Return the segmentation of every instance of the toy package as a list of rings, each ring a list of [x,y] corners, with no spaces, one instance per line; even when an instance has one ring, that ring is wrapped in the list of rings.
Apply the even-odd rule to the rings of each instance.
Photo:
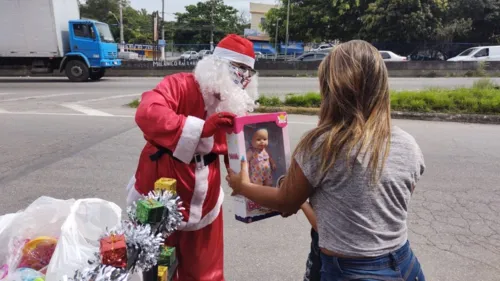
[[[230,161],[230,168],[237,173],[240,171],[242,156],[245,156],[248,163],[248,172],[252,183],[273,187],[277,187],[279,182],[284,176],[290,164],[290,148],[287,124],[287,114],[283,112],[277,113],[252,115],[235,118],[234,123],[233,131],[227,135],[228,149]],[[235,215],[236,219],[242,222],[250,223],[279,215],[276,211],[263,207],[248,199],[242,196],[236,196]]]

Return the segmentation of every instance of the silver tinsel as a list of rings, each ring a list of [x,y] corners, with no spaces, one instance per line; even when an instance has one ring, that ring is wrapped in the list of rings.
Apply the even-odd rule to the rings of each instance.
[[[132,222],[128,222],[125,227],[125,235],[128,251],[133,256],[138,255],[135,264],[132,268],[132,270],[139,269],[143,271],[148,271],[157,264],[162,247],[164,243],[164,239],[161,234],[155,235],[151,233],[151,225],[143,225],[133,224]]]
[[[82,270],[76,272],[73,278],[65,279],[71,281],[127,281],[131,273],[127,271],[127,270],[104,265],[96,262],[92,262],[90,266]]]
[[[87,268],[77,271],[73,277],[65,280],[74,281],[127,281],[131,273],[135,273],[139,270],[145,272],[157,265],[162,246],[167,237],[177,230],[183,219],[183,215],[180,211],[184,210],[179,197],[169,192],[159,192],[153,191],[143,198],[157,200],[165,206],[165,212],[162,220],[159,224],[152,226],[148,224],[144,225],[140,224],[136,218],[136,205],[135,203],[126,210],[130,221],[123,221],[122,225],[103,234],[101,238],[113,235],[124,235],[127,247],[127,267],[123,269],[101,264],[100,253],[96,253],[96,259],[90,262]]]
[[[144,197],[146,200],[150,199],[158,201],[165,206],[164,220],[160,223],[158,231],[162,233],[164,237],[167,237],[177,230],[183,220],[183,216],[181,212],[184,208],[182,207],[182,203],[179,197],[169,192],[153,191]],[[138,223],[136,216],[136,210],[137,206],[135,202],[127,208],[127,213],[130,219],[136,223]]]

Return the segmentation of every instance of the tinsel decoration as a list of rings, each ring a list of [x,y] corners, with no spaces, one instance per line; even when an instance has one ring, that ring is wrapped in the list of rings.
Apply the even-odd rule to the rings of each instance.
[[[183,216],[181,212],[184,208],[182,207],[182,203],[179,197],[169,192],[157,191],[151,191],[145,198],[146,200],[150,199],[159,201],[161,203],[165,206],[165,212],[163,216],[163,220],[155,227],[155,233],[162,233],[164,237],[167,237],[177,230],[183,220]],[[130,219],[136,223],[139,223],[136,218],[136,210],[137,206],[135,202],[127,208],[127,213]]]
[[[182,210],[184,210],[179,197],[169,192],[159,191],[152,191],[144,199],[151,199],[156,200],[163,204],[165,208],[162,221],[156,225],[144,224],[140,224],[136,217],[136,205],[135,203],[126,210],[129,217],[129,221],[123,221],[121,226],[111,230],[107,230],[101,237],[108,237],[111,235],[124,235],[127,247],[127,267],[124,269],[108,266],[101,264],[100,252],[95,254],[95,260],[89,262],[89,266],[84,269],[76,271],[73,277],[68,279],[70,281],[127,281],[130,275],[139,271],[145,272],[157,265],[163,244],[167,237],[177,230],[183,219]]]
[[[125,232],[128,254],[131,258],[127,267],[133,272],[135,272],[136,267],[142,271],[148,271],[153,267],[157,265],[162,246],[164,242],[164,239],[161,234],[151,234],[151,225],[142,225],[134,224],[131,222],[127,222],[125,226]]]
[[[86,269],[76,271],[74,277],[67,280],[72,281],[127,281],[131,273],[125,269],[117,268],[110,266],[103,265],[97,262],[99,258],[97,253],[97,261],[89,261],[89,267],[85,268]]]

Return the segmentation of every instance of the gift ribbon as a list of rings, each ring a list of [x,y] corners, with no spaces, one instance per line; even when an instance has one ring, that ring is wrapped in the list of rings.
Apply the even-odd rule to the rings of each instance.
[[[8,274],[8,266],[9,265],[5,264],[0,267],[0,271],[1,275],[0,276],[0,280],[3,280]]]
[[[157,200],[155,200],[150,198],[150,199],[147,200],[147,201],[151,207],[152,206],[155,204],[153,202]]]
[[[111,249],[113,252],[114,249],[115,235],[116,234],[112,234],[111,237]]]

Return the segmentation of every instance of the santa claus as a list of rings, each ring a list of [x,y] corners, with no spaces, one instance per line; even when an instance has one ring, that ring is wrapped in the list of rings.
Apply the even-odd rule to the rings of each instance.
[[[227,169],[228,161],[225,132],[232,127],[233,117],[253,111],[257,97],[257,76],[254,69],[255,57],[252,42],[237,35],[229,35],[218,44],[213,53],[199,61],[193,73],[179,73],[165,77],[153,90],[144,93],[136,113],[136,122],[142,131],[147,142],[140,156],[138,167],[135,175],[129,184],[127,203],[130,204],[153,189],[155,181],[162,177],[177,179],[177,192],[184,204],[184,221],[177,232],[168,238],[167,245],[177,248],[176,254],[179,263],[173,280],[192,281],[224,281],[223,258],[223,224],[222,205],[224,194],[221,185],[220,163],[219,156],[223,154]]]

